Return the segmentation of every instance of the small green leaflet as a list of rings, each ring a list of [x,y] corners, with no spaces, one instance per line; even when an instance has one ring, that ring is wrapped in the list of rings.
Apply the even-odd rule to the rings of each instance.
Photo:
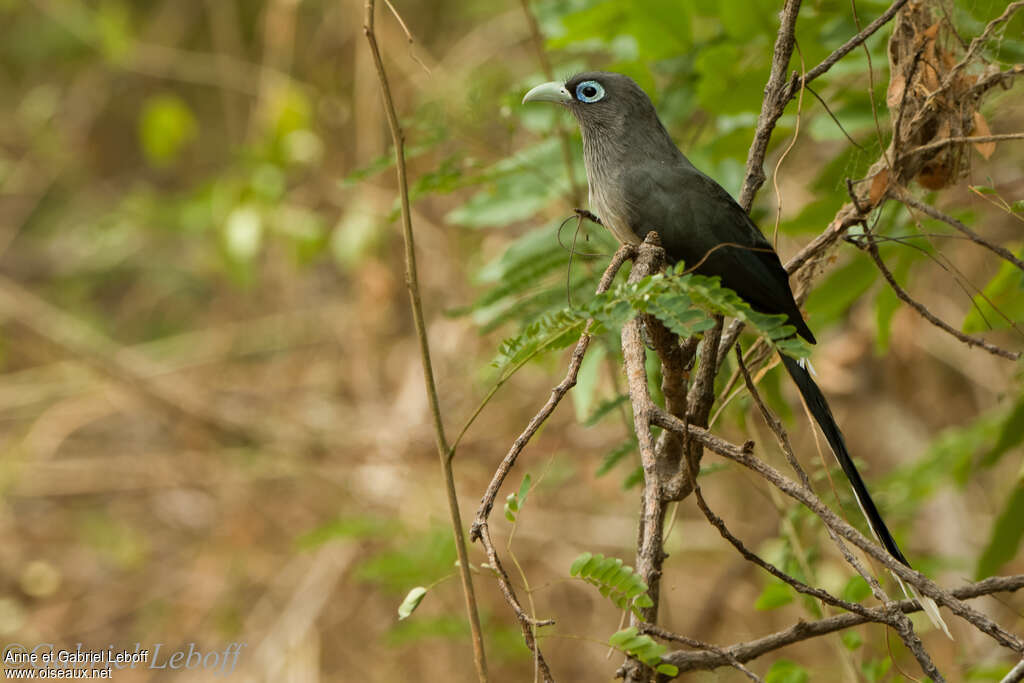
[[[851,577],[842,591],[842,598],[849,602],[860,602],[871,596],[871,591],[870,587],[865,579],[859,575]]]
[[[504,513],[507,520],[514,523],[517,519],[516,515],[525,503],[528,494],[532,484],[531,476],[527,472],[524,476],[518,492],[508,494],[504,508]]]
[[[786,659],[780,659],[775,661],[765,677],[765,683],[807,683],[809,676],[807,671],[802,667],[793,661]]]
[[[769,582],[755,602],[754,609],[764,611],[778,608],[793,601],[794,597],[793,592],[787,584],[777,580]]]
[[[410,616],[417,608],[427,593],[427,588],[421,586],[417,586],[409,591],[405,598],[398,609],[399,620],[403,620]]]

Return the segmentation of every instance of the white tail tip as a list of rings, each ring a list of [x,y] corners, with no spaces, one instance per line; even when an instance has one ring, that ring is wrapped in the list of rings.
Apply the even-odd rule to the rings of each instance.
[[[813,366],[810,362],[808,358],[801,358],[796,360],[800,367],[809,372],[813,376],[818,376]]]
[[[893,574],[907,597],[917,599],[924,613],[935,627],[940,630],[951,640],[954,640],[947,625],[941,616],[937,603],[931,598],[920,595],[914,587],[906,584],[897,576]]]

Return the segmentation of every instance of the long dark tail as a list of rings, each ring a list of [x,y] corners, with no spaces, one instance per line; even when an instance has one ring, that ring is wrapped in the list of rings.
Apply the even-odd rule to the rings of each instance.
[[[808,371],[797,360],[780,353],[782,362],[798,388],[808,408],[822,431],[851,486],[863,512],[873,532],[885,549],[897,560],[910,568],[910,564],[901,551],[878,510],[848,451],[842,434],[822,393]]]
[[[808,371],[799,361],[780,353],[783,364],[798,388],[815,420],[824,434],[835,456],[849,481],[862,510],[873,532],[886,550],[898,561],[909,568],[910,564],[901,551],[881,516],[847,449],[841,432],[822,393]],[[930,621],[952,639],[950,632],[939,612],[938,606],[931,598],[919,595],[917,591],[894,575],[907,597],[917,597]]]
[[[873,532],[886,550],[898,561],[909,568],[910,564],[901,551],[881,516],[847,449],[841,432],[822,393],[808,371],[799,361],[780,353],[783,364],[798,388],[815,420],[821,429],[852,487],[859,504]],[[911,586],[906,585],[896,576],[897,581],[908,597],[917,597],[930,621],[952,639],[950,632],[939,612],[938,605],[930,598],[921,595]]]

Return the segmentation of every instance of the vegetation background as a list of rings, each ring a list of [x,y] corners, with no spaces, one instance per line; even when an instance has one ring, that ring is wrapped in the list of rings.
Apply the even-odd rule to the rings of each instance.
[[[97,647],[246,645],[234,680],[305,681],[471,680],[474,674],[444,497],[403,281],[395,188],[378,85],[362,33],[362,4],[354,0],[0,0],[0,641]],[[516,2],[395,3],[414,41],[382,6],[377,29],[408,138],[420,276],[445,421],[455,433],[502,374],[490,364],[503,340],[546,312],[587,298],[614,245],[599,229],[586,229],[576,249],[605,257],[570,259],[556,228],[586,197],[577,133],[567,114],[553,107],[520,107],[525,88],[544,80],[524,7]],[[888,518],[915,564],[946,586],[987,574],[1022,572],[1024,391],[1019,365],[964,346],[899,304],[863,251],[841,245],[805,308],[820,342],[813,355],[819,378]],[[678,143],[695,163],[734,193],[738,191],[777,27],[775,0],[543,0],[529,4],[558,77],[596,66],[626,72],[646,87]],[[591,587],[567,575],[572,559],[585,550],[632,559],[636,532],[636,457],[622,411],[617,339],[613,333],[588,355],[570,410],[563,406],[518,464],[535,482],[510,546],[528,581],[537,615],[557,619],[544,651],[561,680],[609,680],[622,660],[606,646],[622,615]],[[852,145],[818,102],[805,95],[795,145],[759,196],[753,214],[767,234],[775,234],[784,259],[826,226],[887,135],[885,29],[869,41],[874,80],[864,50],[854,51],[817,84],[819,93],[862,150]],[[663,623],[678,632],[723,645],[815,617],[815,608],[745,564],[689,504],[677,510],[663,590]],[[944,319],[1012,350],[1022,349],[1022,274],[938,224],[892,206],[879,216],[876,231],[901,238],[881,250],[903,285]],[[767,556],[853,598],[866,597],[829,548],[820,525],[739,470],[708,456],[705,490],[736,533]],[[511,375],[466,434],[456,456],[457,487],[468,519],[498,460],[564,372],[564,353],[549,353]],[[1021,249],[1024,145],[1006,141],[988,159],[974,152],[965,182],[928,199],[1018,255]],[[899,641],[875,625],[792,647],[756,664],[780,680],[899,680],[909,660]],[[486,572],[476,577],[493,680],[530,680],[533,667],[513,618]],[[940,669],[970,681],[998,680],[1014,664],[989,641],[953,622],[954,643],[917,622]],[[857,30],[849,1],[806,1],[796,30],[803,61],[813,65]],[[829,483],[794,394],[773,370],[761,384],[825,495]],[[735,439],[752,438],[773,458],[772,438],[741,397],[719,416],[715,429]],[[988,100],[983,113],[993,133],[1024,131],[1020,82]],[[950,19],[968,40],[1007,6],[997,0],[967,0],[947,5]],[[1002,63],[1024,62],[1024,16],[1017,14],[987,55]],[[1017,633],[1024,625],[1020,596],[975,603]],[[213,672],[116,671],[118,681],[213,680]],[[417,613],[400,623],[395,608],[413,585],[432,586]],[[797,129],[794,102],[773,139],[769,171]],[[855,6],[865,24],[889,3],[858,0]],[[575,163],[567,174],[559,132],[568,134]],[[742,673],[723,669],[693,680],[741,680]],[[982,289],[1003,315],[975,296]]]

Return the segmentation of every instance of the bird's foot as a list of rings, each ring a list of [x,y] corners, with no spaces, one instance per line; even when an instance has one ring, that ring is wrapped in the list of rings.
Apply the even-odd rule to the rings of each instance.
[[[599,225],[603,225],[600,219],[594,214],[588,210],[580,208],[575,208],[574,211],[577,216],[581,218],[589,220]]]

